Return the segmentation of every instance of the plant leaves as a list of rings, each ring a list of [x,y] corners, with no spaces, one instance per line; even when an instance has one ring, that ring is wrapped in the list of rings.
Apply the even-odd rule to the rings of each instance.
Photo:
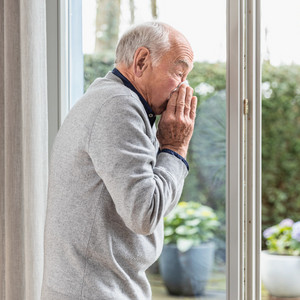
[[[180,252],[185,252],[189,250],[193,245],[194,244],[193,240],[190,239],[180,238],[177,241],[177,248],[178,248]]]

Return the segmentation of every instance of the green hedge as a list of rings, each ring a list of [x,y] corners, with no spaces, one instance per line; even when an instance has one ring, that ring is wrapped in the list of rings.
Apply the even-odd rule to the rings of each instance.
[[[262,118],[262,196],[263,228],[279,223],[284,218],[291,218],[296,221],[300,220],[300,66],[295,65],[275,67],[269,64],[265,64],[263,70],[262,79],[263,83]]]
[[[284,218],[291,218],[296,221],[300,219],[300,65],[271,66],[267,61],[263,64],[262,73],[262,207],[262,221],[263,229],[278,223]],[[224,211],[225,191],[222,187],[225,183],[225,170],[221,160],[225,158],[224,148],[225,144],[224,135],[225,129],[224,106],[221,90],[225,88],[225,65],[219,64],[196,63],[191,75],[194,80],[190,80],[194,87],[201,82],[206,82],[215,88],[214,96],[210,94],[201,102],[198,111],[198,118],[196,122],[195,132],[191,143],[190,156],[193,166],[192,177],[185,187],[190,189],[184,191],[186,196],[196,198],[196,189],[203,191],[209,203],[216,207],[220,214]],[[219,170],[212,171],[216,162],[220,166]],[[209,176],[208,168],[212,169]],[[213,144],[218,150],[214,149]]]
[[[93,55],[91,54],[87,55],[88,54],[84,55],[84,91],[88,90],[87,89],[94,80],[98,77],[104,77],[107,73],[109,71],[113,69],[114,65],[114,60],[112,56],[113,55],[105,55],[107,56],[99,55]]]
[[[300,106],[300,66],[294,65],[276,67],[264,62],[262,78],[263,86],[262,105],[262,167],[263,171],[262,182],[262,212],[263,228],[276,224],[283,218],[300,219]],[[182,198],[186,201],[190,200],[204,202],[215,208],[220,218],[224,220],[225,204],[225,176],[226,142],[225,138],[226,126],[226,107],[225,103],[226,75],[226,68],[224,63],[211,64],[204,62],[195,62],[194,67],[188,78],[190,85],[194,88],[199,100],[199,105],[195,129],[188,157],[191,170],[186,182]],[[114,65],[113,58],[104,59],[100,56],[86,55],[84,59],[85,65],[85,90],[95,78],[104,76]]]

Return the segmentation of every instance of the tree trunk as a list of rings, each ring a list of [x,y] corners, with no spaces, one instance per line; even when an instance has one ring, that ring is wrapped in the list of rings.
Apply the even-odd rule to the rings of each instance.
[[[157,1],[155,0],[151,0],[151,10],[153,19],[157,19],[158,16],[157,11]]]
[[[130,20],[130,24],[133,25],[135,21],[135,7],[134,0],[129,0],[130,10],[130,18],[131,16]]]
[[[95,53],[101,53],[105,55],[108,54],[114,53],[115,49],[118,39],[119,35],[120,15],[120,0],[97,0],[96,28],[95,45]]]

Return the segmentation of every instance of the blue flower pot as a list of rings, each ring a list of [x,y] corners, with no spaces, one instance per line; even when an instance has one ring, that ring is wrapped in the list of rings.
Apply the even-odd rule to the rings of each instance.
[[[206,243],[201,245],[193,247],[184,253],[180,252],[175,244],[164,245],[164,247],[159,262],[160,273],[167,289],[169,293],[173,295],[194,296],[203,295],[205,291],[205,287],[210,276],[214,261],[214,250],[215,248],[213,243]]]

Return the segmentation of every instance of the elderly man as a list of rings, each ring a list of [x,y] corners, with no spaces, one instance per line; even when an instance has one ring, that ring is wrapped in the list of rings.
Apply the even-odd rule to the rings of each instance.
[[[196,105],[196,99],[191,88],[182,83],[192,68],[193,60],[193,53],[187,40],[182,34],[166,24],[153,22],[142,24],[131,29],[120,39],[116,52],[116,68],[104,78],[96,79],[85,94],[70,111],[56,138],[53,148],[50,167],[47,217],[45,231],[45,265],[42,296],[43,300],[111,299],[118,300],[138,300],[151,299],[151,290],[144,271],[160,256],[163,244],[163,218],[177,203],[181,194],[184,180],[188,172],[188,164],[185,160],[194,125]],[[156,135],[155,116],[162,114]]]

